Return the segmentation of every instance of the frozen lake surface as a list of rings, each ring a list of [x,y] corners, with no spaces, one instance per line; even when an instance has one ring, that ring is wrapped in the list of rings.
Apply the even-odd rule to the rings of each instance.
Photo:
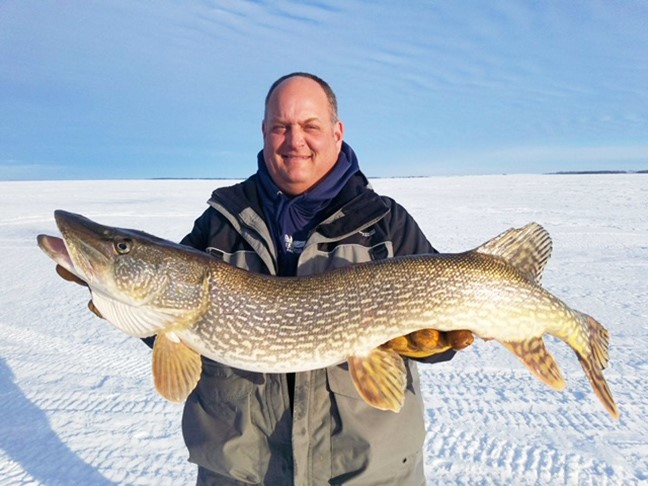
[[[557,393],[536,380],[517,359],[497,343],[479,341],[448,363],[420,368],[427,416],[426,469],[429,484],[560,484],[591,485],[646,484],[648,476],[648,175],[510,175],[372,180],[376,191],[394,197],[412,213],[434,246],[443,253],[471,249],[510,227],[537,221],[551,233],[555,249],[543,277],[543,285],[571,306],[597,318],[611,332],[610,367],[605,373],[622,415],[618,422],[611,420],[594,395],[573,352],[564,344],[548,338],[548,346],[563,369],[569,387]],[[212,189],[232,181],[194,180],[166,181],[120,181],[0,182],[0,244],[2,249],[0,289],[0,484],[85,484],[173,485],[194,483],[194,466],[188,463],[180,431],[181,407],[164,401],[152,387],[149,348],[86,311],[87,290],[58,279],[52,263],[36,246],[37,233],[58,234],[52,217],[55,208],[77,212],[104,224],[141,229],[171,240],[181,239],[204,209]]]

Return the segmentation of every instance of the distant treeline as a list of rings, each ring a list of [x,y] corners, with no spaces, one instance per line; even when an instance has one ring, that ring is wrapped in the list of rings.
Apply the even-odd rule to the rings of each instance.
[[[579,175],[588,174],[647,174],[648,170],[629,171],[621,170],[597,170],[599,171],[591,170],[585,170],[581,171],[566,171],[552,172],[548,174],[552,175],[556,175],[575,174]]]
[[[600,174],[604,175],[615,174],[648,174],[648,169],[635,171],[623,170],[597,170],[569,171],[562,171],[546,173],[544,175],[577,175]],[[236,180],[241,180],[245,178],[227,177],[154,177],[149,180]],[[370,176],[369,179],[397,178],[402,179],[423,178],[434,177],[427,175],[415,175],[413,176],[389,176],[385,177],[377,176]],[[509,174],[503,173],[502,175],[507,175]]]

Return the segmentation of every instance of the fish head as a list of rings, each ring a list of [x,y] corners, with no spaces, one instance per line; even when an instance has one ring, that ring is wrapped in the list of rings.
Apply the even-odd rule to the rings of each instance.
[[[192,316],[203,311],[208,291],[206,279],[208,271],[204,260],[205,254],[137,230],[104,226],[78,214],[57,210],[54,218],[63,238],[44,235],[39,235],[38,244],[43,251],[61,266],[88,284],[91,291],[93,304],[105,318],[125,332],[140,337],[148,336],[170,327],[178,328]]]

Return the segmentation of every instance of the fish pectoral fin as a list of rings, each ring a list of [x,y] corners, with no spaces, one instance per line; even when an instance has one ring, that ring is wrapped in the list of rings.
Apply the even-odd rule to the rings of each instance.
[[[200,379],[202,364],[200,355],[181,342],[174,333],[159,333],[156,338],[153,349],[153,357],[152,368],[155,386],[158,392],[167,400],[179,403],[184,401],[195,387]]]
[[[407,382],[407,371],[403,359],[395,350],[376,348],[367,357],[352,356],[348,358],[348,364],[354,386],[363,399],[374,408],[396,412],[400,411],[404,401]]]
[[[505,347],[519,358],[536,377],[552,388],[558,390],[563,390],[566,385],[560,369],[556,361],[546,348],[542,337],[535,337],[522,341],[501,342]]]

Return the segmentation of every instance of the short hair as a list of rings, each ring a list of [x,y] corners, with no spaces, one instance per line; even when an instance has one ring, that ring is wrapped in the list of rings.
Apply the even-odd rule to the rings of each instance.
[[[264,113],[264,119],[266,118],[268,105],[271,95],[282,82],[293,77],[304,77],[315,81],[323,90],[329,103],[332,115],[332,121],[334,122],[338,121],[338,108],[336,95],[328,83],[319,77],[313,74],[305,72],[294,72],[283,76],[276,80],[271,86],[265,98]]]

